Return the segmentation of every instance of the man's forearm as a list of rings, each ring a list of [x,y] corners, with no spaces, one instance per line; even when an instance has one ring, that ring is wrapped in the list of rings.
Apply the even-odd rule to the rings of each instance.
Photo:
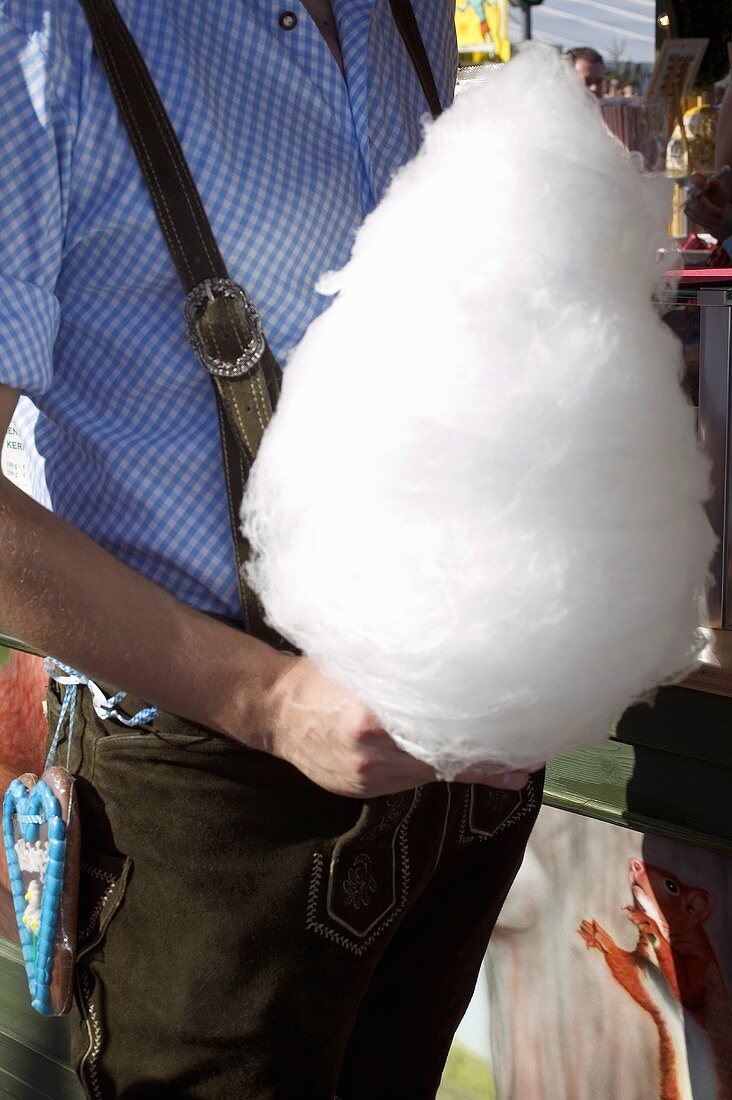
[[[260,748],[258,722],[262,700],[289,660],[261,642],[192,609],[124,565],[75,528],[38,504],[0,477],[0,625],[44,653],[50,653],[104,683],[129,692],[158,706]]]
[[[40,506],[0,475],[0,625],[40,650],[65,661],[96,680],[115,687],[254,748],[262,749],[290,762],[315,783],[336,794],[365,798],[398,792],[435,779],[434,769],[399,749],[367,706],[324,676],[310,660],[280,653],[255,638],[190,608],[113,557],[76,528]],[[457,777],[465,782],[481,782],[519,790],[529,778],[525,773],[497,774],[491,769],[475,768]],[[18,401],[19,392],[0,383],[0,440]]]

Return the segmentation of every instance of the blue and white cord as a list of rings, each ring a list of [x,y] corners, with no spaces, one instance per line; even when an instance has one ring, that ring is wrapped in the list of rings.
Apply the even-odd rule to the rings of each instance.
[[[94,681],[55,658],[47,657],[44,662],[44,666],[50,677],[56,682],[65,687],[64,695],[53,739],[49,749],[44,768],[49,767],[54,760],[65,721],[68,721],[67,755],[66,768],[69,766],[79,686],[86,686],[91,692],[94,710],[101,720],[112,718],[130,728],[142,726],[158,717],[158,709],[153,706],[144,707],[129,719],[115,708],[126,696],[126,692],[119,692],[109,698]]]

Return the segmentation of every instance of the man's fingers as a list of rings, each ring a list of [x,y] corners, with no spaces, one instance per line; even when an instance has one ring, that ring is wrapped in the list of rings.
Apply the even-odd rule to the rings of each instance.
[[[323,788],[348,797],[369,798],[410,789],[437,781],[434,766],[416,758],[399,746],[382,727],[377,716],[364,704],[330,681],[310,661],[297,657],[278,679],[270,702],[266,728],[273,730],[271,751],[292,764]],[[474,782],[505,789],[520,790],[529,780],[528,771],[498,772],[494,763],[467,769],[457,780],[464,782]]]
[[[706,177],[698,173],[692,174],[687,194],[690,198],[702,194],[706,191],[707,185]]]
[[[724,220],[723,210],[709,202],[704,195],[685,203],[685,210],[691,221],[700,226],[706,231],[719,239],[722,230],[721,228]]]
[[[722,208],[713,203],[706,194],[701,194],[690,197],[684,205],[687,211],[693,210],[702,211],[706,213],[715,213],[720,214]]]
[[[712,180],[708,185],[704,193],[704,197],[715,205],[721,208],[725,206],[727,199],[727,193],[722,183],[718,180]]]
[[[689,197],[704,195],[708,196],[712,201],[717,202],[721,200],[722,204],[726,201],[726,191],[721,181],[718,179],[707,178],[701,174],[696,173],[691,176],[688,192]]]
[[[530,772],[524,769],[504,772],[497,772],[494,765],[487,764],[471,766],[456,777],[458,782],[471,783],[477,783],[502,789],[521,790],[527,783],[530,777]],[[396,753],[403,757],[404,761],[416,782],[423,783],[435,781],[437,777],[434,768],[430,765],[418,760],[402,750],[389,738],[387,733],[382,735],[392,743]]]
[[[717,179],[708,179],[697,173],[692,176],[687,200],[684,205],[685,211],[691,220],[719,238],[724,221],[724,213],[727,200],[727,192],[721,181]]]

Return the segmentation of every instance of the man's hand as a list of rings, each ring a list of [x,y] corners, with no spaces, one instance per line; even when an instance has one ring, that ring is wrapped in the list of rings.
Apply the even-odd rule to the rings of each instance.
[[[732,207],[729,203],[727,190],[719,180],[707,180],[703,175],[697,174],[692,177],[693,189],[684,207],[687,214],[692,221],[701,226],[721,243],[732,234]]]
[[[3,627],[42,652],[52,654],[102,682],[249,745],[288,760],[318,784],[334,792],[363,798],[405,790],[436,779],[433,769],[398,749],[366,707],[322,675],[309,660],[281,654],[262,642],[189,607],[121,563],[77,529],[33,501],[0,475],[0,604]],[[520,789],[528,779],[525,773],[497,777],[475,768],[459,779]],[[17,403],[18,393],[0,384],[0,441]]]
[[[291,657],[267,694],[261,719],[262,727],[268,731],[261,747],[292,764],[317,784],[334,793],[359,798],[367,798],[400,791],[436,780],[434,769],[401,750],[380,726],[376,717],[365,705],[326,677],[306,658]],[[528,772],[497,774],[478,768],[472,768],[458,777],[462,782],[479,782],[503,788],[520,789],[528,780]]]

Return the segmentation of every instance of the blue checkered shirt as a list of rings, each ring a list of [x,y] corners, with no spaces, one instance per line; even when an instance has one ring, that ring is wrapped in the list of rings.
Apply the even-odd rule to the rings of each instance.
[[[0,0],[0,381],[24,391],[15,420],[29,454],[34,495],[129,565],[196,608],[238,618],[239,609],[213,387],[189,348],[182,321],[182,292],[77,0]],[[141,50],[184,149],[232,278],[244,285],[259,308],[271,348],[281,365],[327,302],[314,288],[320,275],[346,262],[357,227],[382,194],[394,170],[416,153],[426,104],[385,0],[333,0],[345,67],[345,79],[316,26],[298,0],[117,0],[121,12]],[[413,0],[443,105],[450,103],[456,72],[454,0]],[[296,14],[296,25],[286,30],[278,19],[285,10]]]

